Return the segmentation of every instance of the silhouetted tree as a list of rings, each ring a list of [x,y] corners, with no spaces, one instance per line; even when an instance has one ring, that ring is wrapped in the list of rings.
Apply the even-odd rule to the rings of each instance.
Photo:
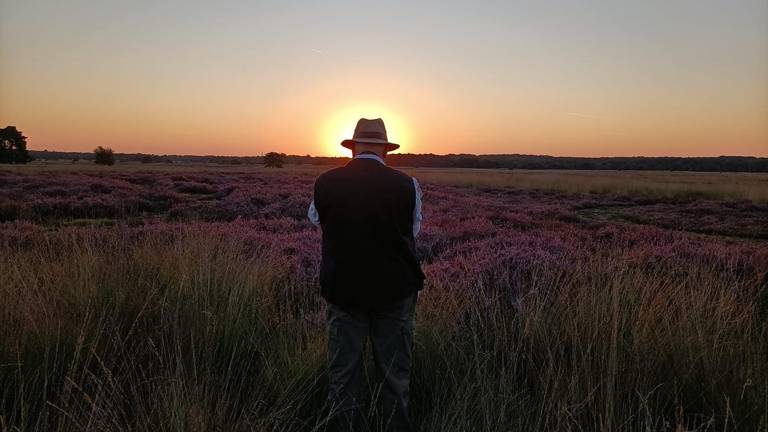
[[[0,129],[0,163],[24,164],[30,162],[32,159],[29,154],[26,147],[26,137],[14,126],[7,126],[7,127]]]
[[[115,161],[114,152],[112,148],[99,146],[93,151],[95,157],[94,162],[95,164],[110,165],[108,166],[114,165]]]
[[[265,167],[276,168],[282,168],[287,154],[274,152],[270,152],[264,155],[263,161]]]

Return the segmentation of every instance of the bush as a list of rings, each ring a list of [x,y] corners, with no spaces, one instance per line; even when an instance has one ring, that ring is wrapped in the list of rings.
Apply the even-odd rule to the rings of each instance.
[[[265,167],[276,168],[282,168],[284,164],[286,156],[284,153],[270,152],[265,155],[263,159]]]
[[[98,164],[111,166],[115,164],[115,160],[113,148],[98,146],[94,151],[94,163]]]
[[[26,141],[27,137],[23,135],[23,133],[14,126],[9,126],[4,128],[0,128],[0,163],[25,164],[32,160],[26,148]]]

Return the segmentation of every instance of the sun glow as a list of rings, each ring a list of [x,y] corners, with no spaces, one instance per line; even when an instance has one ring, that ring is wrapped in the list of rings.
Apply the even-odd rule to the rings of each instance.
[[[335,156],[351,156],[351,151],[341,146],[341,142],[345,139],[352,138],[357,121],[361,118],[375,119],[382,118],[385,124],[389,141],[402,145],[396,152],[403,150],[410,153],[411,134],[402,117],[387,108],[375,105],[355,105],[335,110],[333,115],[326,119],[323,123],[321,134],[319,138],[324,154]]]

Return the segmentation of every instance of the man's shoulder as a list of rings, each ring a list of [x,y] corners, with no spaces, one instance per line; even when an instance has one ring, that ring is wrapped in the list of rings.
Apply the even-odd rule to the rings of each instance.
[[[316,183],[319,183],[329,179],[337,178],[344,175],[344,170],[346,166],[339,166],[341,167],[336,167],[326,171],[320,174],[316,179]]]
[[[412,182],[413,178],[409,175],[402,171],[398,170],[398,169],[387,166],[385,166],[392,176],[403,182]]]
[[[361,168],[350,164],[331,169],[319,175],[316,180],[316,184],[331,183],[335,181],[348,181],[353,180],[356,176],[367,175]],[[383,173],[385,178],[388,178],[402,184],[409,183],[413,181],[412,177],[401,171],[386,165],[377,162],[376,164],[370,164],[365,170],[373,170],[378,173],[379,179]]]

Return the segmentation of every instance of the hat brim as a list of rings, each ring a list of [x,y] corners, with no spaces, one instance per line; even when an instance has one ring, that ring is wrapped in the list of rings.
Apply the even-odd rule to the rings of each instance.
[[[342,146],[351,150],[354,148],[354,143],[377,144],[384,145],[386,151],[392,151],[398,149],[401,145],[393,143],[381,139],[373,138],[358,138],[356,139],[348,139],[341,142]]]

